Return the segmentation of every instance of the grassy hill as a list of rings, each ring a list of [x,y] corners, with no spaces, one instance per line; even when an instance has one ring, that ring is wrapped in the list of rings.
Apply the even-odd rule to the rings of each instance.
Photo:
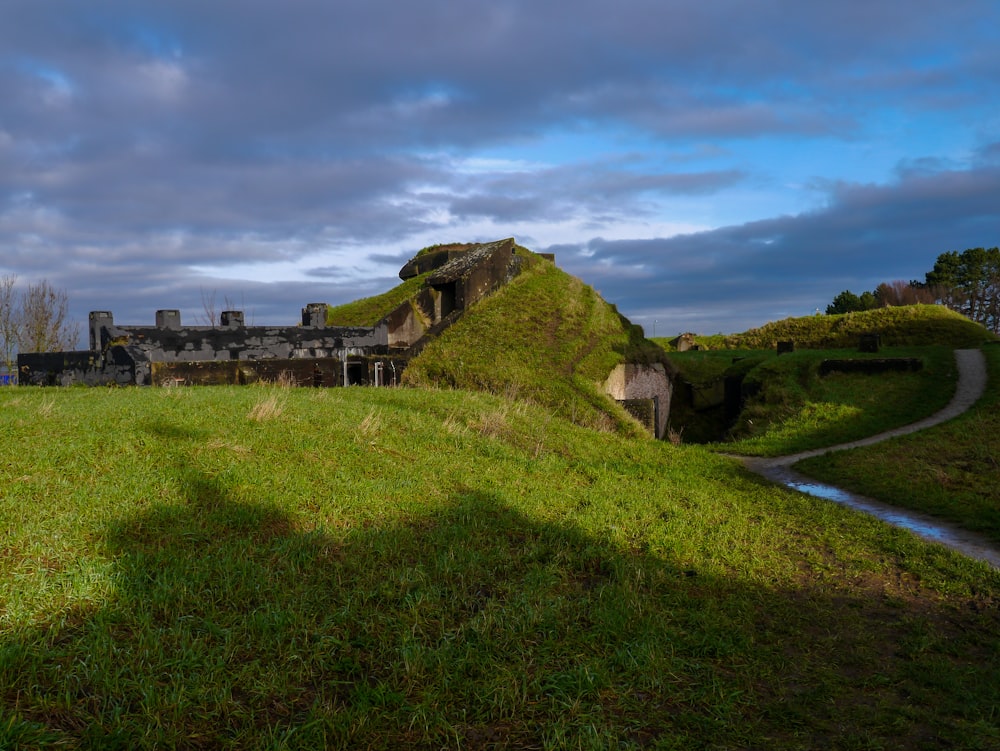
[[[1000,574],[840,507],[762,483],[728,460],[700,450],[582,429],[537,407],[488,394],[425,389],[290,389],[262,386],[160,389],[0,390],[0,517],[5,532],[0,577],[0,748],[543,748],[915,748],[925,744],[984,749],[1000,742],[995,710],[1000,700]]]
[[[696,337],[696,341],[708,349],[773,350],[779,341],[792,341],[797,348],[830,349],[856,347],[861,334],[880,333],[883,346],[919,346],[942,345],[957,348],[978,346],[984,342],[997,340],[997,336],[983,327],[960,314],[938,305],[915,305],[911,306],[891,307],[839,315],[820,315],[783,319],[739,334]],[[670,348],[669,339],[656,339],[662,346]]]
[[[853,350],[801,350],[778,357],[773,351],[692,351],[670,355],[679,372],[670,418],[673,430],[680,431],[685,442],[716,443],[717,449],[739,454],[778,456],[858,439],[921,419],[944,407],[952,395],[956,372],[952,348],[940,346],[887,348],[876,354],[863,354]],[[821,377],[820,366],[826,359],[875,359],[883,357],[911,358],[923,363],[919,371],[868,375],[861,373],[832,373]],[[727,414],[724,405],[698,409],[691,399],[692,391],[718,389],[729,376],[743,379],[738,386],[747,396],[738,414]]]
[[[722,450],[757,455],[781,455],[860,438],[925,417],[944,406],[950,397],[955,374],[952,349],[977,346],[997,338],[984,328],[941,306],[920,305],[880,309],[844,315],[791,318],[731,336],[696,337],[701,349],[669,354],[679,373],[679,385],[672,407],[671,424],[689,442],[705,443],[721,441]],[[924,366],[917,372],[887,374],[880,376],[840,373],[819,377],[820,364],[827,358],[862,358],[907,357],[919,359]],[[691,400],[694,391],[721,387],[723,379],[739,377],[748,396],[739,415],[728,415],[722,406],[699,410]],[[880,332],[883,348],[878,354],[859,354],[857,347],[861,333]],[[775,345],[779,341],[794,341],[796,352],[776,358]],[[657,339],[661,346],[670,347],[669,340]]]
[[[536,403],[576,423],[599,429],[619,429],[631,435],[641,435],[639,426],[603,392],[600,385],[617,365],[624,362],[667,362],[664,352],[643,338],[641,328],[632,325],[590,287],[550,263],[541,260],[494,295],[479,302],[456,323],[426,347],[404,372],[404,383],[422,386],[437,386],[486,391]]]
[[[616,425],[595,385],[617,361],[662,356],[591,289],[548,263],[539,263],[500,293],[483,301],[411,364],[413,382],[454,388],[319,390],[270,386],[152,389],[0,389],[0,524],[0,748],[471,749],[1000,748],[1000,573],[843,507],[764,483],[731,460],[697,447],[630,439],[630,430],[596,431],[574,424]],[[993,388],[979,410],[914,442],[890,447],[870,466],[856,461],[824,468],[832,482],[852,472],[876,491],[935,487],[926,507],[996,536],[997,413],[1000,351],[989,350]],[[825,381],[824,404],[858,405],[862,393],[872,414],[921,410],[953,380],[946,347],[923,347],[928,379],[875,387],[869,382]],[[755,353],[689,352],[675,358],[706,374],[723,367],[766,368],[773,388],[818,399],[811,368],[823,352]],[[840,424],[874,431],[878,419],[834,411],[838,419],[811,429],[810,440]],[[782,424],[808,425],[801,414]]]
[[[409,364],[402,379],[407,385],[485,391],[536,403],[576,423],[603,430],[618,430],[636,436],[644,434],[638,424],[602,391],[601,385],[617,364],[625,362],[661,362],[671,368],[662,349],[644,338],[641,328],[632,325],[589,286],[522,248],[522,252],[531,259],[526,270],[509,284],[471,307],[460,320],[431,342]],[[423,283],[423,276],[408,280],[384,294],[329,309],[328,322],[332,325],[372,325],[415,294]]]

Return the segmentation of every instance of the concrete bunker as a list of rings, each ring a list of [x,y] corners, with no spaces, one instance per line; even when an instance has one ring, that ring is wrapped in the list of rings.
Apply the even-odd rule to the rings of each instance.
[[[372,326],[327,326],[327,304],[311,302],[301,309],[301,324],[289,326],[248,326],[242,310],[225,310],[214,325],[192,327],[183,323],[179,309],[157,309],[152,326],[117,325],[110,310],[91,311],[88,322],[89,350],[73,352],[18,354],[18,382],[24,385],[123,384],[139,385],[248,383],[283,379],[301,385],[328,386],[366,385],[397,386],[408,359],[417,353],[428,338],[435,336],[460,317],[467,307],[519,275],[524,259],[512,237],[488,243],[441,246],[415,256],[400,271],[401,280],[428,273],[425,285],[413,296]]]

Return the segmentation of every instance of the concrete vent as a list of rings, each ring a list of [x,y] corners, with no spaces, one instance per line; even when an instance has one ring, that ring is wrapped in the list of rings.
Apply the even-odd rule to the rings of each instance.
[[[181,328],[181,324],[180,311],[175,309],[156,310],[156,327],[160,329],[177,329]]]
[[[221,328],[242,328],[244,325],[244,315],[243,311],[223,311],[221,314]]]
[[[327,305],[324,303],[311,303],[302,309],[302,325],[305,327],[320,328],[324,328],[326,324]]]
[[[91,351],[100,351],[102,347],[100,332],[101,327],[105,326],[109,327],[113,325],[113,314],[109,311],[91,311],[89,314],[89,342]]]

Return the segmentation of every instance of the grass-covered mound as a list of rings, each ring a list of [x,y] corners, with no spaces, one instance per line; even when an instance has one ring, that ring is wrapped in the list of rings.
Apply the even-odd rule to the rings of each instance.
[[[799,350],[779,357],[772,351],[692,351],[670,355],[679,373],[671,413],[671,426],[688,443],[714,443],[723,451],[753,455],[776,456],[804,451],[858,439],[920,420],[945,406],[952,396],[957,371],[951,347],[926,347],[886,348],[877,354],[863,354],[853,350]],[[827,359],[853,359],[905,358],[921,361],[922,367],[916,371],[870,374],[834,372],[821,376],[821,364]],[[746,396],[738,415],[726,413],[724,405],[699,410],[687,396],[691,390],[720,388],[724,378],[743,379],[736,385]]]
[[[404,371],[403,383],[413,386],[482,390],[540,404],[580,425],[606,430],[620,430],[631,435],[645,435],[634,420],[603,392],[601,385],[618,364],[662,362],[668,373],[673,369],[660,346],[644,338],[641,327],[632,325],[590,287],[519,245],[519,253],[526,259],[523,272],[508,284],[467,309],[457,323],[447,328],[421,350]],[[372,326],[419,292],[428,274],[407,280],[383,294],[327,309],[327,325]],[[465,246],[455,244],[427,247],[417,255],[461,249]]]
[[[775,347],[778,341],[793,341],[797,347],[812,348],[825,348],[856,347],[861,334],[878,333],[884,346],[918,346],[941,345],[955,347],[974,347],[998,338],[983,327],[958,313],[940,305],[913,305],[909,306],[879,308],[874,310],[836,315],[821,315],[787,319],[750,330],[738,336],[738,347],[746,349],[767,349]]]
[[[172,389],[0,390],[0,519],[5,536],[0,562],[0,748],[224,748],[240,749],[593,748],[997,748],[1000,742],[996,708],[1000,703],[1000,574],[838,506],[762,483],[731,461],[702,451],[582,429],[539,409],[486,394],[418,389],[280,389],[275,386]]]
[[[884,349],[878,356],[909,358],[921,361],[922,367],[919,371],[872,374],[835,372],[820,376],[820,365],[827,358],[864,359],[854,350],[801,351],[779,357],[769,357],[748,373],[743,385],[752,393],[729,431],[725,450],[740,454],[774,456],[795,453],[859,439],[920,420],[943,408],[952,396],[957,373],[952,349],[944,346]]]
[[[415,297],[421,288],[428,274],[425,273],[407,280],[384,293],[337,306],[327,306],[327,326],[356,326],[371,327],[390,314],[403,303]]]
[[[695,337],[701,349],[669,354],[680,374],[671,411],[671,428],[691,443],[724,442],[724,450],[756,455],[782,455],[857,439],[922,419],[945,405],[952,394],[955,372],[952,349],[977,346],[997,338],[981,326],[942,306],[917,305],[879,309],[842,315],[822,315],[787,319],[731,336]],[[924,366],[917,372],[870,375],[839,373],[820,376],[820,363],[826,359],[900,358],[918,358]],[[720,389],[725,378],[743,379],[740,388],[745,398],[740,414],[727,413],[725,406],[698,409],[690,395],[699,390]],[[858,353],[860,335],[879,332],[883,348],[877,354]],[[776,358],[776,344],[780,341],[793,341],[796,351]],[[669,340],[657,340],[662,345],[670,347]]]
[[[837,349],[857,347],[861,334],[878,333],[884,346],[922,346],[941,345],[955,348],[976,347],[987,341],[997,341],[997,336],[979,324],[943,306],[935,305],[911,305],[835,315],[818,315],[784,319],[738,334],[694,337],[697,343],[707,349],[774,350],[779,341],[792,341],[797,348]],[[669,339],[658,340],[662,347],[669,348]]]
[[[662,362],[670,369],[664,351],[644,338],[640,327],[632,325],[592,288],[546,261],[538,261],[499,291],[477,303],[410,362],[402,378],[405,384],[487,391],[537,403],[578,424],[604,429],[621,429],[637,435],[638,425],[603,392],[601,385],[615,367],[624,362]]]

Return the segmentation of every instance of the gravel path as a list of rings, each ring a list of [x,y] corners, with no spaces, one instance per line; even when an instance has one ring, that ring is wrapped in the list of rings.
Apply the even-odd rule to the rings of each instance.
[[[924,538],[941,544],[1000,568],[1000,550],[991,542],[980,536],[929,516],[897,507],[835,487],[819,483],[792,469],[792,465],[803,459],[828,453],[871,445],[888,439],[922,430],[954,418],[969,409],[983,395],[987,382],[985,359],[979,349],[955,350],[955,356],[959,374],[955,394],[947,406],[933,415],[917,422],[863,439],[830,447],[779,457],[736,457],[750,470],[774,482],[786,485],[800,491],[835,501],[876,516],[890,523],[910,530]]]

